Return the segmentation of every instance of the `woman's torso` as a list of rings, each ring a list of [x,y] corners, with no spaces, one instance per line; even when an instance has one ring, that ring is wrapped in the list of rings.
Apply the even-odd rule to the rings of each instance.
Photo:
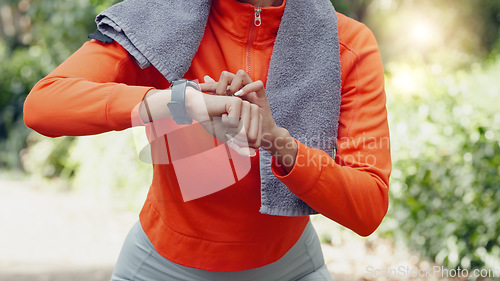
[[[204,141],[213,142],[200,126],[195,125],[188,129],[184,128],[167,133],[169,165],[154,165],[154,177],[148,197],[140,216],[142,224],[146,233],[159,253],[172,261],[182,265],[208,270],[221,271],[233,271],[259,267],[275,261],[285,254],[299,238],[309,217],[281,217],[260,214],[260,177],[258,156],[251,158],[238,157],[229,153],[216,142],[201,149],[199,144]],[[262,22],[260,26],[255,25],[255,8],[248,4],[231,1],[213,1],[204,37],[188,71],[184,78],[202,81],[206,74],[218,80],[222,70],[234,73],[240,69],[247,71],[253,80],[262,80],[265,84],[273,46],[284,7],[270,7],[261,9],[260,16]],[[184,182],[193,183],[201,188],[213,182],[214,177],[221,185],[222,190],[194,200],[184,202],[179,186]],[[152,85],[158,88],[168,88],[168,83],[159,73],[155,73],[158,85]],[[201,154],[217,150],[219,161],[212,162]],[[185,148],[191,144],[194,148],[184,153]],[[205,137],[192,138],[197,132]]]

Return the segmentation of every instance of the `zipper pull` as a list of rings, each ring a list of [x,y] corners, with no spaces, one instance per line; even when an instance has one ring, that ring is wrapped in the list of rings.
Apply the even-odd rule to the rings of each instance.
[[[261,9],[260,7],[256,7],[255,10],[255,14],[254,23],[256,27],[260,26],[262,22],[261,21],[261,14],[260,16]]]

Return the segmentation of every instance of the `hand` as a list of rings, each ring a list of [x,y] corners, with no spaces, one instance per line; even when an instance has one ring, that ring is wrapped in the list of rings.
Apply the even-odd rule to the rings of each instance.
[[[218,96],[236,96],[258,107],[259,112],[262,116],[262,142],[263,148],[267,150],[272,148],[272,142],[278,135],[282,135],[281,128],[277,126],[271,113],[263,82],[259,80],[254,82],[244,70],[240,70],[235,74],[225,71],[224,70],[221,74],[218,82],[208,76],[205,77],[205,83],[200,84],[202,91],[211,93]]]
[[[259,80],[254,82],[245,71],[240,70],[235,74],[226,71],[222,72],[218,82],[211,78],[206,76],[205,81],[201,86],[202,91],[211,93],[218,96],[224,96],[233,95],[251,103],[253,105],[257,105],[262,116],[262,140],[261,138],[262,147],[277,159],[278,163],[288,172],[293,168],[297,153],[297,144],[286,129],[278,126],[275,122],[273,118],[263,82]]]
[[[186,88],[186,108],[190,116],[197,121],[212,135],[237,151],[240,155],[251,156],[257,155],[253,148],[257,148],[261,146],[262,120],[258,107],[236,97],[207,95],[195,90],[191,88]]]

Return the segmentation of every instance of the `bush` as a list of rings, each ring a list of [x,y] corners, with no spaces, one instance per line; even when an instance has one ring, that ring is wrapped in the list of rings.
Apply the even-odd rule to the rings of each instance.
[[[475,64],[470,71],[448,76],[441,73],[439,66],[411,68],[394,65],[387,67],[394,75],[389,77],[388,90],[393,162],[393,171],[390,188],[391,200],[389,215],[382,227],[386,234],[405,241],[413,249],[443,265],[450,267],[475,268],[500,268],[500,173],[500,116],[497,97],[499,90],[496,80],[500,77],[500,60],[485,69]]]
[[[2,28],[0,28],[0,97],[0,168],[20,168],[19,155],[21,149],[25,146],[26,138],[29,132],[22,121],[22,108],[26,96],[37,81],[49,73],[87,40],[87,35],[96,29],[94,19],[97,13],[106,7],[118,1],[114,0],[70,1],[50,1],[11,0],[0,3]]]

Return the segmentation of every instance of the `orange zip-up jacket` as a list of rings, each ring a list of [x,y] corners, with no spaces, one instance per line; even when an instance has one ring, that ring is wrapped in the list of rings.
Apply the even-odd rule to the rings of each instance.
[[[337,142],[338,147],[337,156],[333,159],[320,150],[298,143],[297,162],[316,157],[321,160],[321,165],[297,165],[286,175],[275,166],[272,171],[295,194],[320,213],[363,236],[371,234],[378,226],[387,212],[388,202],[388,183],[391,167],[384,81],[382,64],[375,38],[366,26],[338,13],[342,82],[341,110]],[[147,235],[159,253],[173,262],[186,266],[213,271],[234,271],[259,267],[276,261],[288,251],[299,238],[309,218],[264,215],[260,213],[260,182],[258,157],[252,157],[250,172],[238,182],[214,194],[186,202],[179,200],[175,190],[178,186],[172,165],[153,164],[154,176],[146,202],[140,214],[140,221]],[[130,55],[116,42],[106,44],[91,39],[50,74],[35,85],[25,102],[24,117],[27,125],[42,134],[52,137],[66,135],[77,136],[95,134],[113,130],[123,130],[132,126],[131,113],[151,88],[164,89],[170,87],[168,82],[153,66],[142,70]],[[185,78],[202,80],[205,75],[217,78],[224,69],[234,73],[240,69],[246,70],[254,81],[262,80],[265,84],[273,46],[285,4],[279,7],[264,7],[261,12],[262,26],[254,26],[254,6],[236,1],[213,0],[204,38]]]

